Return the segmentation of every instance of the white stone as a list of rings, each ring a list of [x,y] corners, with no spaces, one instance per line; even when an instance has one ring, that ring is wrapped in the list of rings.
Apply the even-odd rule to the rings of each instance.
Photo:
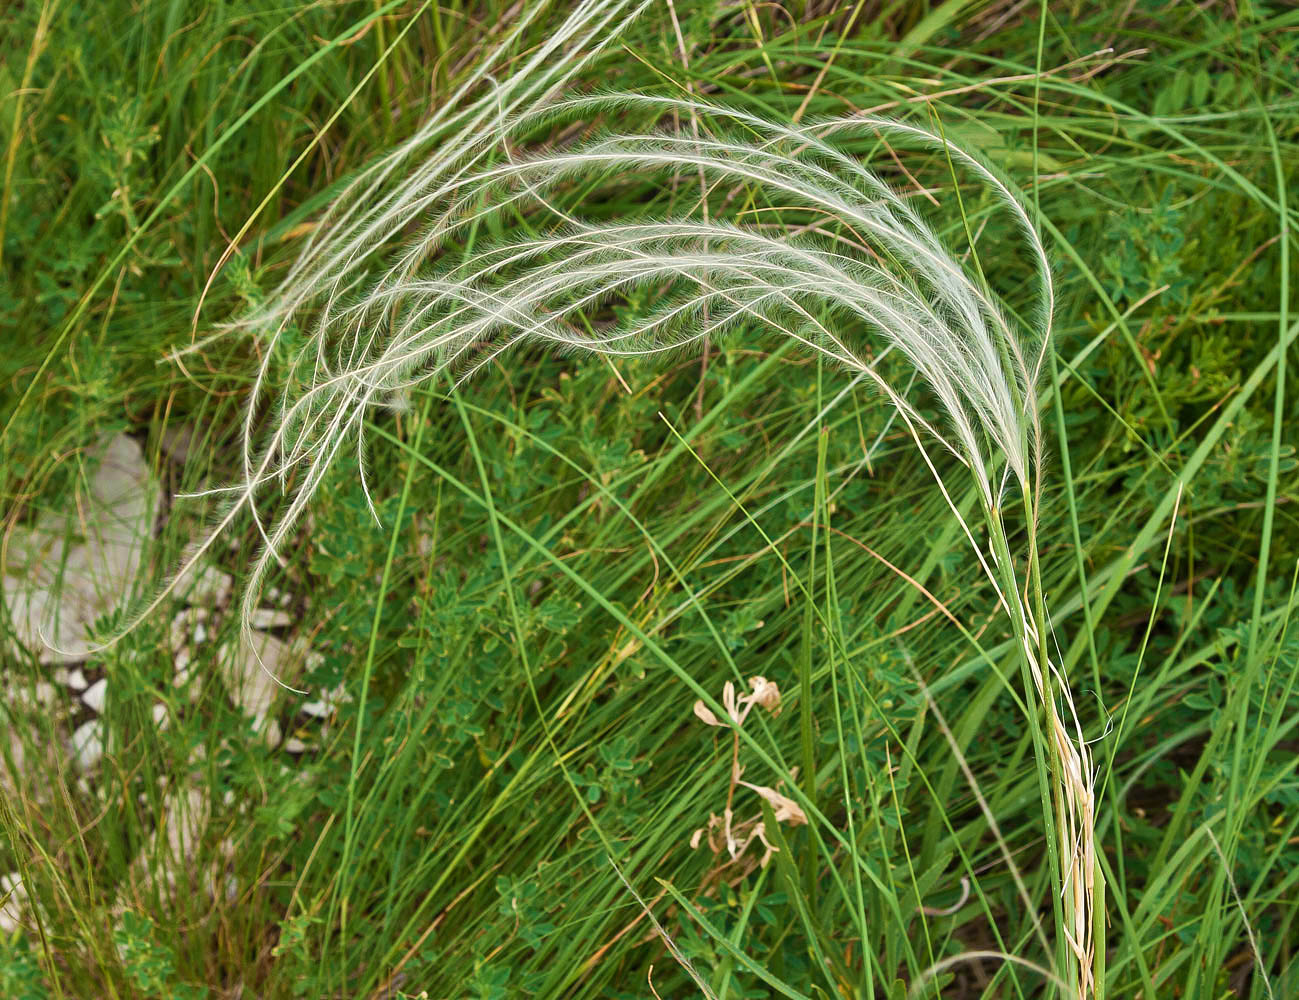
[[[209,618],[206,608],[187,608],[174,615],[169,626],[169,646],[173,653],[189,648],[205,639],[207,633],[203,623]]]
[[[150,845],[145,847],[133,861],[134,879],[155,889],[175,889],[177,873],[194,867],[194,861],[204,832],[208,825],[210,813],[208,796],[199,786],[182,790],[174,786],[163,793],[163,807]]]
[[[195,572],[194,584],[186,596],[190,604],[198,604],[220,608],[230,603],[230,596],[234,591],[235,585],[234,578],[228,573],[223,573],[214,566],[204,566]]]
[[[287,626],[292,623],[292,617],[288,612],[275,609],[261,608],[254,611],[250,616],[249,623],[255,629],[263,630]]]
[[[188,667],[184,669],[177,671],[173,678],[173,687],[184,693],[191,704],[196,703],[202,696],[202,686],[198,681],[196,672]]]
[[[291,737],[283,743],[285,751],[290,753],[299,754],[307,751],[309,747],[306,743],[296,737]]]
[[[241,636],[234,652],[221,657],[226,684],[235,703],[247,714],[259,719],[268,714],[278,694],[292,660],[289,647],[278,638],[255,632],[251,639],[245,634]]]
[[[181,862],[191,861],[196,851],[201,835],[207,824],[209,813],[207,795],[200,788],[192,788],[183,794],[173,793],[167,797],[164,813],[163,826],[171,856]]]
[[[0,877],[0,932],[11,936],[21,925],[21,904],[27,900],[27,894],[21,876],[17,871]]]
[[[87,687],[88,682],[80,668],[76,668],[66,675],[66,684],[74,690],[79,691]]]
[[[351,700],[346,694],[342,685],[333,689],[325,691],[318,700],[304,703],[300,706],[302,712],[315,718],[326,719],[331,716],[339,704]]]
[[[85,659],[94,648],[87,635],[95,620],[115,610],[131,593],[145,546],[152,535],[159,494],[137,442],[123,434],[101,442],[84,456],[85,467],[91,471],[63,512],[45,515],[31,528],[20,527],[11,532],[8,561],[1,587],[19,644],[37,655],[42,663],[70,663]],[[72,537],[83,537],[85,542],[68,544]]]
[[[160,442],[161,450],[168,458],[183,466],[197,433],[196,427],[192,424],[185,423],[181,424],[170,424],[162,433]]]
[[[83,723],[72,735],[71,740],[72,751],[80,770],[89,771],[99,762],[103,755],[102,723],[98,718]]]
[[[181,581],[178,585],[177,592],[193,606],[210,607],[224,607],[228,602],[233,591],[233,577],[209,564],[198,564],[182,575]]]
[[[98,714],[102,714],[106,701],[107,677],[100,679],[88,688],[82,695],[82,700],[87,707]]]

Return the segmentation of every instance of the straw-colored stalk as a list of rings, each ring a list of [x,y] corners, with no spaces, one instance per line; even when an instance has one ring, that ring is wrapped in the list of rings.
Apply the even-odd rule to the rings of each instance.
[[[250,615],[266,577],[342,448],[356,448],[364,475],[364,422],[374,407],[447,377],[462,382],[518,345],[537,344],[619,358],[682,351],[734,329],[787,336],[875,386],[904,419],[952,510],[957,508],[923,441],[936,441],[967,470],[978,492],[990,543],[986,551],[963,521],[966,538],[1009,618],[1020,654],[1024,682],[1041,716],[1035,742],[1056,899],[1057,961],[1080,998],[1091,993],[1101,917],[1095,910],[1093,767],[1064,678],[1050,659],[1036,530],[1041,506],[1042,440],[1036,389],[1050,337],[1054,295],[1047,253],[1013,187],[984,162],[926,128],[864,115],[792,126],[697,99],[618,95],[545,102],[635,12],[621,0],[586,0],[514,74],[453,114],[439,114],[417,135],[365,172],[330,209],[312,241],[261,312],[241,324],[268,335],[244,424],[244,480],[224,491],[226,510],[187,561],[193,565],[239,514],[250,512],[265,543],[252,568],[243,608]],[[982,181],[1016,223],[1039,291],[1036,321],[1015,331],[982,278],[972,277],[901,194],[833,141],[844,136],[935,151]],[[728,222],[716,206],[708,215],[588,222],[551,203],[568,181],[619,183],[627,175],[668,177],[687,170],[709,189],[760,191],[766,207],[761,225]],[[690,121],[691,134],[602,135],[521,158],[512,153],[524,140],[560,125],[625,114],[661,121]],[[276,346],[289,322],[315,317],[306,346],[278,401],[269,439],[256,446],[253,416],[262,410]],[[534,237],[502,240],[462,255],[449,242],[480,220],[509,208],[534,213]],[[881,358],[896,352],[906,359],[941,411],[942,421],[927,421],[912,400],[880,371]],[[596,327],[589,320],[636,288],[658,296],[652,309]],[[1003,513],[1019,494],[1029,541],[1022,574],[1009,547]],[[423,230],[393,253],[394,240],[417,220]],[[267,493],[282,497],[276,514],[266,513]],[[486,68],[466,88],[487,80]]]

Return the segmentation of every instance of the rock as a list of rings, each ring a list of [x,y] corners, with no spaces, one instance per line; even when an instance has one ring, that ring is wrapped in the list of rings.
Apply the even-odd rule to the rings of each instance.
[[[206,629],[203,624],[209,615],[205,608],[187,608],[177,613],[172,619],[169,625],[169,644],[172,651],[177,654],[182,650],[187,649],[205,640],[207,636]]]
[[[315,718],[324,719],[329,718],[340,704],[351,699],[345,694],[344,686],[340,685],[332,690],[328,690],[317,700],[304,703],[300,706],[300,710],[304,713]]]
[[[208,826],[210,815],[209,799],[201,787],[193,786],[183,790],[174,786],[164,793],[162,810],[150,844],[146,845],[136,857],[132,866],[135,880],[151,891],[174,890],[178,882],[177,875],[183,873],[181,884],[196,888],[200,885],[196,862],[203,835]]]
[[[231,576],[208,564],[197,564],[184,574],[177,584],[177,593],[192,605],[198,607],[223,607],[228,603],[233,591],[233,580]]]
[[[209,808],[207,796],[200,788],[191,788],[183,794],[173,792],[167,796],[160,833],[165,833],[167,846],[172,858],[181,863],[193,862],[202,833],[208,824]]]
[[[278,723],[269,717],[281,688],[287,688],[288,681],[302,664],[305,656],[274,636],[256,631],[242,634],[235,651],[222,659],[223,675],[232,700],[247,716],[251,716],[258,731],[263,731],[270,746],[278,745],[282,736]]]
[[[55,703],[57,692],[49,682],[40,680],[29,686],[19,679],[4,685],[0,692],[0,699],[15,713],[26,713],[39,712],[43,714]]]
[[[196,429],[193,424],[169,424],[162,433],[160,441],[160,449],[167,458],[183,466],[187,458],[196,435]]]
[[[27,900],[27,893],[20,874],[15,871],[0,877],[0,933],[11,935],[21,927],[21,905]]]
[[[289,647],[279,639],[259,632],[251,636],[241,635],[234,653],[223,658],[222,662],[227,686],[234,701],[245,713],[256,718],[262,718],[270,711],[291,661]]]
[[[84,704],[97,714],[102,714],[106,701],[107,678],[102,678],[86,689],[81,697]]]
[[[286,611],[274,609],[261,608],[254,611],[250,617],[249,623],[252,628],[262,630],[288,626],[292,623],[292,616]]]
[[[124,434],[103,441],[83,458],[90,476],[77,487],[77,495],[63,513],[43,515],[31,528],[20,527],[11,532],[1,591],[12,620],[15,640],[45,663],[70,663],[85,659],[94,647],[87,635],[96,620],[116,610],[131,593],[145,546],[151,537],[158,504],[158,492],[137,442]]]
[[[71,736],[71,748],[77,765],[83,771],[88,771],[95,767],[103,756],[102,722],[97,718],[83,723]]]

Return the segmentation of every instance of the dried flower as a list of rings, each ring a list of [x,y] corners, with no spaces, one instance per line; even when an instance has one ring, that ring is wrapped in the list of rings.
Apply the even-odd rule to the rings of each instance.
[[[797,803],[769,786],[755,785],[742,780],[744,770],[739,761],[739,731],[755,704],[775,714],[780,709],[780,693],[777,684],[759,675],[749,678],[750,694],[738,695],[734,682],[726,681],[721,699],[732,733],[731,772],[725,807],[720,815],[710,813],[707,825],[693,831],[689,842],[692,849],[697,849],[705,840],[714,854],[726,853],[730,864],[740,861],[755,839],[765,848],[758,864],[764,868],[778,849],[767,839],[765,825],[760,814],[737,822],[731,809],[737,787],[743,786],[756,792],[772,805],[776,822],[804,826],[808,821],[806,815]],[[693,704],[694,715],[708,726],[723,728],[728,727],[700,699]]]
[[[779,713],[781,701],[780,693],[777,685],[763,677],[755,675],[749,679],[753,692],[749,697],[752,702],[759,705],[774,715]]]
[[[721,727],[724,725],[704,703],[702,700],[696,700],[693,707],[694,714],[707,725],[717,727]]]
[[[795,801],[767,786],[761,786],[739,780],[739,784],[754,791],[771,804],[777,821],[794,825],[806,825],[808,821],[806,815],[801,808]]]

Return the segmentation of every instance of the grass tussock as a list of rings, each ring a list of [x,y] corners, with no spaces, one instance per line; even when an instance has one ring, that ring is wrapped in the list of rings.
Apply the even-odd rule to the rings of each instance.
[[[1221,15],[1189,6],[740,6],[694,2],[276,7],[233,0],[184,18],[169,4],[37,5],[5,22],[0,316],[17,337],[2,368],[5,742],[0,743],[0,992],[7,996],[437,996],[1282,997],[1295,987],[1297,645],[1292,625],[1299,547],[1286,357],[1299,330],[1291,304],[1299,19],[1265,5]],[[121,509],[148,524],[105,532],[102,511]]]

